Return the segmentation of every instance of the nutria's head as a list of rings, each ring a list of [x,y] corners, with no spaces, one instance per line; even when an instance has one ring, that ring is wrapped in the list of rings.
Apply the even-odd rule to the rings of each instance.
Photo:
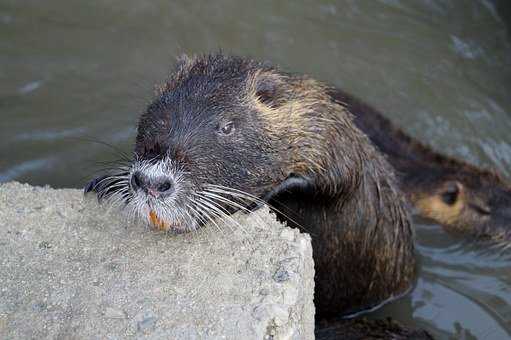
[[[456,168],[444,167],[441,171],[430,169],[429,175],[425,173],[423,180],[428,186],[419,186],[412,198],[420,214],[430,218],[440,223],[450,230],[474,234],[478,236],[489,237],[496,239],[511,239],[511,187],[499,176],[492,172],[482,170],[470,165],[458,162]],[[427,182],[424,178],[432,176]]]
[[[275,191],[296,185],[324,186],[335,193],[337,185],[348,191],[351,183],[341,183],[344,177],[356,183],[360,167],[359,160],[339,150],[342,156],[342,166],[331,170],[332,159],[330,145],[332,135],[338,133],[339,127],[348,125],[343,131],[348,137],[353,128],[343,117],[327,119],[323,117],[334,103],[326,96],[323,85],[309,79],[290,76],[261,63],[245,59],[217,55],[193,58],[182,57],[170,79],[159,89],[157,96],[140,118],[132,164],[121,171],[92,182],[85,191],[97,191],[99,198],[108,197],[125,202],[129,212],[162,229],[190,231],[215,217],[226,216],[234,210],[245,209],[272,195]],[[342,176],[352,171],[354,176]]]

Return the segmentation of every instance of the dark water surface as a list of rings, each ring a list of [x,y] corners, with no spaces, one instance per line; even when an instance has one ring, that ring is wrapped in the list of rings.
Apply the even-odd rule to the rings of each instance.
[[[511,48],[506,18],[511,12],[507,1],[475,0],[351,0],[331,2],[323,1],[243,1],[227,0],[210,2],[114,0],[96,1],[42,1],[0,0],[0,182],[13,180],[57,187],[81,187],[97,168],[95,162],[114,159],[117,155],[106,147],[88,140],[101,140],[129,152],[133,141],[137,117],[151,97],[153,85],[164,79],[177,55],[220,50],[271,61],[287,70],[308,74],[346,89],[379,108],[408,132],[444,152],[500,171],[510,177],[511,151]],[[437,226],[417,223],[417,229],[422,265],[422,273],[417,287],[410,296],[383,308],[376,315],[390,315],[407,323],[425,327],[441,338],[505,339],[511,337],[511,259],[484,252],[481,245],[467,244],[446,234]]]

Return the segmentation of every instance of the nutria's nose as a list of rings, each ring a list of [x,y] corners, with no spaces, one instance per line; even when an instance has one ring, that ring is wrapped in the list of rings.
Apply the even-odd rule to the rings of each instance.
[[[132,187],[134,191],[143,190],[147,194],[154,197],[163,197],[168,195],[172,193],[174,189],[173,183],[171,179],[167,177],[149,178],[139,171],[135,171],[132,175],[130,182]]]

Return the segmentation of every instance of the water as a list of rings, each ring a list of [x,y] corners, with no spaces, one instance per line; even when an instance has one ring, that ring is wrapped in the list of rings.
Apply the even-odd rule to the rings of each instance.
[[[116,151],[90,140],[107,142],[127,152],[131,149],[138,115],[151,98],[153,85],[164,80],[176,56],[182,53],[198,53],[218,50],[272,61],[286,70],[309,74],[343,88],[381,109],[408,132],[438,149],[480,165],[495,168],[507,176],[511,176],[511,97],[509,93],[511,82],[510,5],[506,0],[386,0],[306,1],[280,2],[270,1],[248,2],[226,0],[204,3],[185,1],[180,2],[123,0],[91,1],[38,1],[0,0],[0,181],[16,180],[38,185],[49,184],[55,187],[81,187],[97,168],[96,162],[115,159]],[[390,315],[409,324],[425,327],[439,337],[501,339],[511,336],[511,260],[484,250],[484,246],[465,243],[444,233],[438,226],[416,223],[422,268],[417,287],[410,296],[381,309],[374,316]]]

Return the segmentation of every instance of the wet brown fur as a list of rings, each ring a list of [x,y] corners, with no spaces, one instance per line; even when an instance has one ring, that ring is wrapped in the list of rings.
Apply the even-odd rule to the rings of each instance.
[[[401,188],[420,216],[431,219],[445,226],[448,230],[497,239],[511,239],[511,215],[508,211],[511,207],[511,185],[494,171],[482,169],[461,160],[438,153],[426,145],[410,137],[375,109],[352,96],[339,90],[335,90],[330,93],[334,99],[346,106],[355,117],[355,123],[385,155],[387,159],[396,170]],[[446,203],[443,195],[448,194],[450,190],[455,192],[451,202]]]
[[[266,108],[260,111],[263,118],[268,121],[266,134],[277,139],[289,138],[287,142],[290,146],[287,172],[314,178],[315,184],[314,193],[284,193],[274,198],[272,204],[295,218],[287,222],[294,226],[296,219],[313,237],[317,286],[316,303],[321,313],[339,311],[346,313],[355,312],[390,297],[404,292],[409,288],[414,272],[411,231],[406,213],[403,209],[400,194],[395,190],[393,174],[385,161],[369,144],[367,139],[352,123],[350,113],[343,107],[332,101],[325,85],[308,78],[289,78],[287,84],[291,100],[275,108]]]

